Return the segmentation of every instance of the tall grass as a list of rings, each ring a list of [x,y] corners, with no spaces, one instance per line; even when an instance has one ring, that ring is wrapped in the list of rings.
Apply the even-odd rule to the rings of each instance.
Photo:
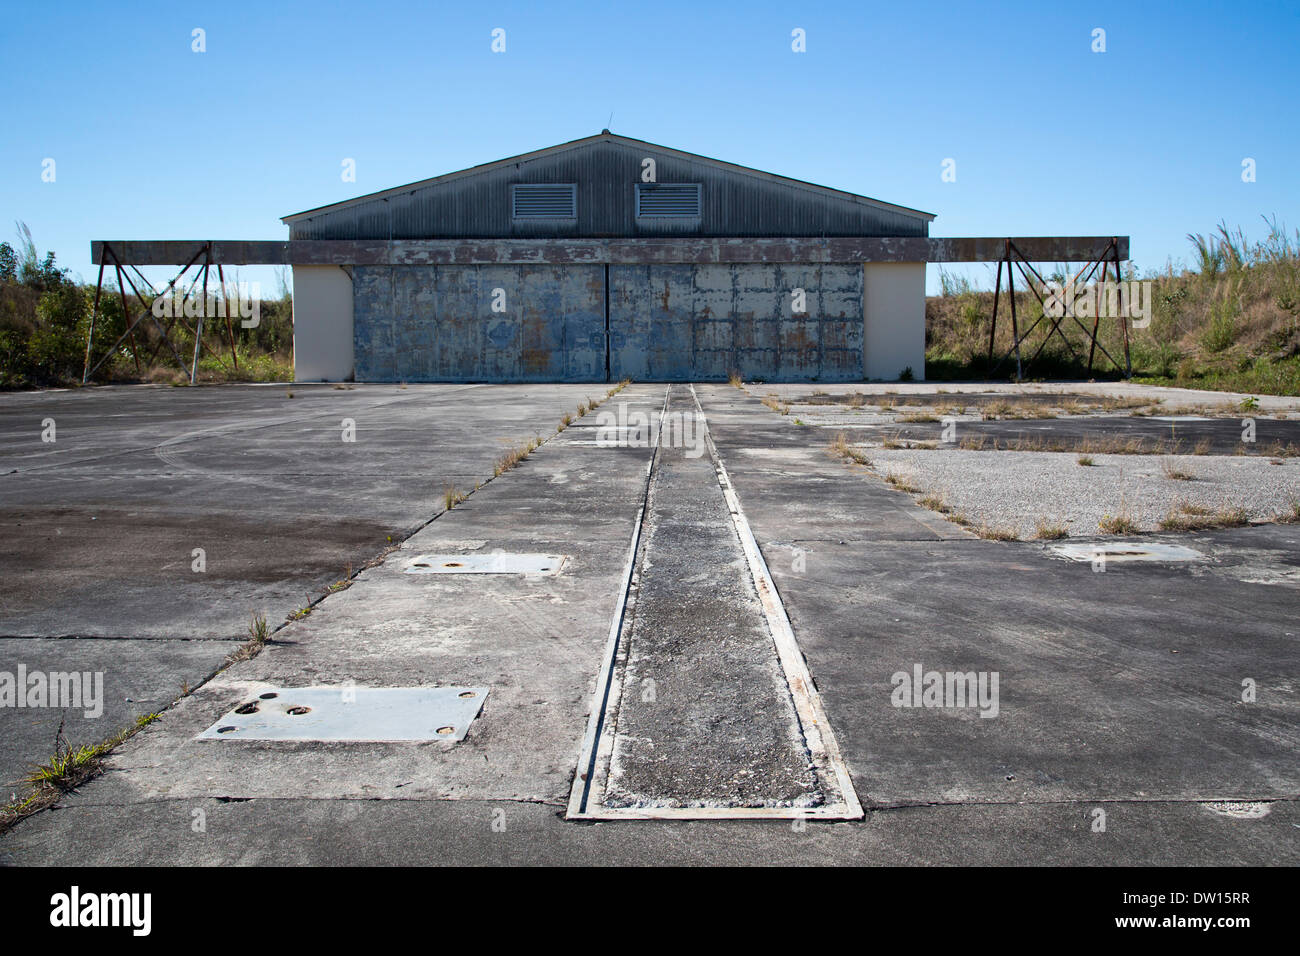
[[[1189,233],[1190,264],[1169,262],[1163,269],[1136,275],[1131,265],[1125,277],[1152,281],[1152,314],[1147,328],[1128,328],[1133,376],[1137,381],[1253,393],[1300,394],[1300,230],[1288,231],[1276,217],[1264,217],[1264,238],[1250,239],[1244,229],[1221,222],[1209,234]],[[1014,357],[992,370],[986,362],[993,295],[941,270],[941,295],[927,299],[927,377],[938,381],[1014,375]],[[1060,326],[1073,352],[1057,333],[1048,338],[1050,323],[1043,321],[1022,343],[1021,354],[1027,358],[1043,350],[1028,372],[1034,378],[1119,378],[1123,373],[1109,362],[1101,348],[1124,364],[1124,337],[1119,321],[1105,317],[1099,325],[1099,345],[1091,374],[1087,368],[1088,336],[1084,329],[1067,317]],[[1010,350],[1013,341],[1008,300],[1004,286],[994,348],[995,362]],[[1029,291],[1017,291],[1016,306],[1022,333],[1039,314],[1039,302]],[[1039,270],[1050,279],[1070,278],[1074,265],[1059,264]]]
[[[41,256],[27,226],[18,222],[17,247],[0,241],[0,388],[23,388],[72,385],[81,382],[95,296],[94,284],[76,282],[56,262],[53,252]],[[240,317],[215,317],[219,301],[238,290],[239,276],[235,271],[226,273],[224,291],[212,273],[208,293],[209,317],[204,320],[197,378],[201,381],[280,381],[292,379],[292,300],[286,276],[281,279],[278,298],[262,298],[258,325],[244,329]],[[143,309],[127,282],[127,308],[107,274],[93,327],[92,364],[107,356],[92,379],[97,382],[136,381],[179,384],[188,380],[155,322],[146,319],[137,323],[131,335],[114,346]],[[194,354],[194,335],[182,320],[173,324],[169,339],[188,366]],[[154,299],[147,285],[137,276],[135,282],[149,304]],[[183,291],[195,273],[192,269],[180,285]],[[232,334],[236,355],[231,356]]]

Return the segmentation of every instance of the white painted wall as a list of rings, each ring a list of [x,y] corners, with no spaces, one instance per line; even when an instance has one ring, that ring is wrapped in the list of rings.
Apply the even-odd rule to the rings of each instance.
[[[896,380],[903,369],[910,366],[917,381],[923,380],[925,371],[925,262],[917,263],[865,263],[863,300],[864,316],[864,374],[867,379]]]
[[[295,380],[299,382],[318,381],[343,381],[351,378],[354,371],[353,320],[353,294],[351,277],[338,265],[293,265],[293,312]]]

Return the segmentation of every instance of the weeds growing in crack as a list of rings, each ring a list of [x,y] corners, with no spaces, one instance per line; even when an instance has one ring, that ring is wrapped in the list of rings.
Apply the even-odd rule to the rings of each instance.
[[[265,615],[260,612],[253,612],[247,630],[250,639],[226,658],[223,667],[227,667],[235,663],[250,659],[260,653],[270,636],[270,630]],[[309,613],[309,609],[303,609]]]
[[[464,501],[467,496],[457,491],[454,485],[449,483],[444,488],[443,497],[444,509],[448,511],[452,510],[455,506]]]
[[[96,744],[73,746],[64,735],[64,722],[62,718],[56,732],[53,756],[44,764],[34,764],[24,779],[32,788],[28,795],[0,807],[0,834],[5,833],[22,819],[56,803],[60,796],[75,789],[100,771],[103,759],[116,747],[159,717],[157,713],[149,713],[137,717],[132,725]]]

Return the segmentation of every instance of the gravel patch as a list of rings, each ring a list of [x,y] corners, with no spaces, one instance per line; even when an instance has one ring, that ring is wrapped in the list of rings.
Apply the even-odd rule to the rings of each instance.
[[[1300,396],[1249,395],[1240,393],[1153,386],[1124,382],[1038,382],[1032,383],[923,381],[907,383],[746,383],[747,392],[756,397],[772,393],[787,402],[815,391],[821,391],[833,396],[855,393],[863,394],[869,403],[871,396],[891,396],[897,399],[939,392],[942,399],[960,402],[963,395],[998,395],[1013,400],[1035,396],[1069,394],[1130,399],[1148,402],[1161,401],[1168,407],[1199,404],[1237,407],[1242,400],[1252,397],[1258,402],[1258,412],[1300,412]]]
[[[1146,414],[1207,414],[1213,417],[1293,418],[1300,414],[1300,396],[1247,396],[1243,394],[1116,383],[1069,382],[1053,383],[967,383],[917,382],[907,383],[810,384],[806,383],[746,383],[745,391],[753,398],[771,396],[788,405],[790,419],[798,418],[802,424],[831,428],[895,423],[910,414],[935,411],[937,406],[966,406],[966,413],[954,416],[960,421],[979,420],[986,402],[1002,401],[1050,410],[1056,408],[1056,417],[1067,418],[1080,414],[1068,407],[1076,402],[1086,408],[1081,417],[1125,415],[1139,410]],[[864,404],[855,408],[835,399],[858,394]],[[1257,407],[1249,413],[1242,409],[1240,402],[1253,397]],[[893,403],[893,408],[881,410],[881,402]],[[1112,402],[1110,409],[1100,403]]]
[[[865,452],[881,476],[893,476],[929,495],[935,495],[974,525],[1014,531],[1019,538],[1032,538],[1039,519],[1065,527],[1070,536],[1089,537],[1101,534],[1098,523],[1106,516],[1126,515],[1143,531],[1156,531],[1164,518],[1184,504],[1215,511],[1243,508],[1251,520],[1267,521],[1292,512],[1293,503],[1300,501],[1300,459],[1273,459],[1238,456],[1180,456],[1092,455],[1093,466],[1079,465],[1077,453],[935,450],[888,450],[869,447]],[[1180,480],[1167,476],[1166,467],[1195,476],[1193,480]]]

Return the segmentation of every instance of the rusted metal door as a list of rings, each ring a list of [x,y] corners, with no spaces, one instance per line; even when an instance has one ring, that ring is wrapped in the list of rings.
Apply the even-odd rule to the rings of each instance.
[[[751,263],[747,264],[610,265],[609,270],[610,378],[649,381],[724,381],[733,370],[748,379],[800,381],[852,381],[862,378],[863,313],[862,308],[863,278],[860,265],[836,265]]]
[[[850,381],[862,378],[863,278],[861,266],[763,263],[683,265],[547,264],[440,266],[356,266],[354,272],[354,341],[357,379],[367,381],[595,382],[628,378],[643,381],[719,381],[735,370],[748,379],[803,381]]]
[[[603,265],[521,265],[425,266],[357,266],[354,270],[354,344],[357,379],[364,381],[530,382],[605,381],[606,373],[605,271]]]

